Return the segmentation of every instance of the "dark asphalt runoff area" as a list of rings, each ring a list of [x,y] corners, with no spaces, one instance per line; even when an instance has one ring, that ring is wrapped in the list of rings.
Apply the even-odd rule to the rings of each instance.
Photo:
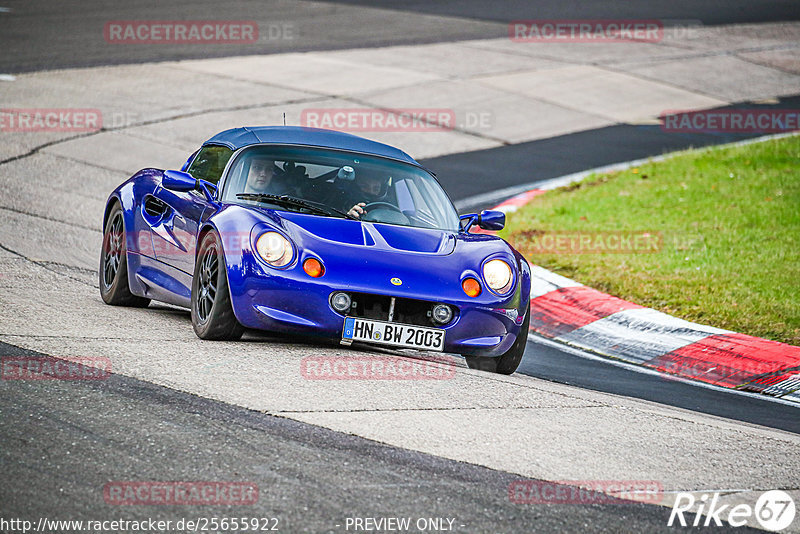
[[[667,0],[629,1],[585,0],[562,2],[547,0],[494,0],[489,2],[481,0],[440,1],[420,0],[322,0],[330,3],[382,7],[417,14],[423,13],[435,15],[459,17],[507,23],[514,20],[529,19],[658,19],[667,23],[671,21],[675,23],[693,21],[706,25],[710,25],[797,20],[800,16],[797,3],[792,0],[751,1],[747,0]]]
[[[1,0],[0,6],[8,8],[10,12],[0,12],[0,43],[4,47],[0,59],[0,74],[64,68],[139,63],[157,61],[223,57],[438,42],[503,36],[507,30],[505,25],[493,22],[418,14],[342,4],[312,2],[300,0],[232,0],[223,2],[208,0],[180,0],[165,2],[158,0],[137,0],[122,2],[97,0]],[[255,21],[259,26],[258,42],[204,45],[192,44],[110,44],[104,38],[104,27],[109,22],[135,20]],[[280,80],[281,72],[275,72],[276,80]]]
[[[509,485],[521,476],[384,445],[377,442],[179,392],[139,380],[112,374],[108,379],[75,381],[53,380],[0,380],[0,465],[5,483],[0,484],[1,516],[38,522],[40,518],[67,520],[194,520],[213,517],[277,518],[278,532],[347,532],[348,518],[410,517],[413,525],[419,518],[452,520],[451,532],[579,532],[590,526],[593,532],[666,532],[669,508],[629,501],[597,504],[522,504],[509,501]],[[173,481],[250,482],[259,488],[255,504],[207,506],[121,505],[105,502],[104,485],[127,481]],[[45,356],[0,342],[0,354],[7,356]]]
[[[761,137],[765,133],[679,133],[666,131],[658,125],[640,125],[618,124],[611,126],[518,144],[421,160],[422,164],[436,173],[438,179],[455,202],[478,195],[485,195],[501,189],[527,184],[533,189],[538,182],[607,165],[662,155],[679,150],[717,145]],[[800,105],[800,94],[781,98],[771,104],[746,102],[715,109],[722,110],[737,108],[754,109],[797,109]],[[482,202],[464,206],[460,211],[464,213],[481,209],[488,209],[506,198],[488,195]]]
[[[593,0],[566,2],[543,0],[497,0],[489,2],[478,0],[362,0],[314,2],[299,0],[233,0],[222,2],[211,0],[132,0],[120,3],[97,0],[0,0],[0,73],[15,73],[51,69],[173,60],[413,44],[507,37],[509,21],[521,19],[659,19],[666,25],[707,25],[798,20],[800,15],[796,0],[650,0],[643,2]],[[106,42],[103,31],[107,22],[134,20],[240,20],[257,22],[260,37],[256,43],[205,46],[160,44],[119,45]]]

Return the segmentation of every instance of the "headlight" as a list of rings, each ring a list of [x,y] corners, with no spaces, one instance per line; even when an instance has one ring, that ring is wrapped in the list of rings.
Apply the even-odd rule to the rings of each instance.
[[[256,243],[256,248],[259,255],[268,263],[276,267],[283,267],[291,262],[293,255],[293,251],[291,243],[283,236],[276,232],[266,232],[259,237]]]
[[[512,271],[508,263],[499,259],[495,259],[489,261],[484,264],[483,271],[484,278],[488,286],[496,292],[501,294],[505,293],[509,290],[513,280]]]

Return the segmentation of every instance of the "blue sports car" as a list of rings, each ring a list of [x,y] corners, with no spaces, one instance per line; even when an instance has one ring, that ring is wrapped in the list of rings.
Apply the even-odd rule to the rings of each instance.
[[[147,306],[151,299],[189,308],[194,329],[201,339],[235,340],[248,328],[284,333],[314,335],[337,339],[346,346],[356,342],[462,354],[470,367],[511,375],[517,368],[525,349],[529,320],[530,270],[525,258],[498,236],[468,232],[473,225],[493,231],[504,227],[505,214],[491,211],[460,216],[432,173],[399,149],[345,133],[298,127],[241,127],[218,133],[191,155],[181,170],[142,169],[112,192],[106,205],[99,277],[101,297],[110,305]]]

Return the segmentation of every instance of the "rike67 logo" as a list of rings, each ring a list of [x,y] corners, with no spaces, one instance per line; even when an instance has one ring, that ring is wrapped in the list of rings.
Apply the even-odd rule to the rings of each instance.
[[[767,531],[780,531],[790,526],[794,520],[796,512],[795,502],[789,494],[780,490],[771,490],[764,493],[759,497],[754,506],[746,503],[740,503],[735,505],[719,503],[720,493],[716,492],[710,495],[706,493],[697,498],[691,493],[679,493],[673,506],[668,521],[668,526],[690,526],[697,527],[722,526],[726,524],[732,527],[740,527],[746,525],[755,527],[759,526]]]

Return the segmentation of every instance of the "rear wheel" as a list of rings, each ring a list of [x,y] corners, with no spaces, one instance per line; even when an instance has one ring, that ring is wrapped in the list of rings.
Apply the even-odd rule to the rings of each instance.
[[[509,375],[514,373],[518,367],[524,354],[527,341],[530,319],[530,304],[516,340],[509,350],[505,353],[498,357],[465,356],[468,368],[501,374]]]
[[[236,340],[242,336],[244,329],[235,317],[232,307],[224,258],[220,240],[216,233],[212,231],[204,235],[201,241],[196,263],[192,285],[191,312],[192,322],[196,335],[202,339],[213,340]]]
[[[105,228],[100,260],[99,277],[99,284],[101,296],[104,302],[110,305],[138,307],[145,307],[149,305],[150,299],[131,294],[128,277],[126,241],[126,235],[122,208],[119,203],[115,203],[107,220]]]

